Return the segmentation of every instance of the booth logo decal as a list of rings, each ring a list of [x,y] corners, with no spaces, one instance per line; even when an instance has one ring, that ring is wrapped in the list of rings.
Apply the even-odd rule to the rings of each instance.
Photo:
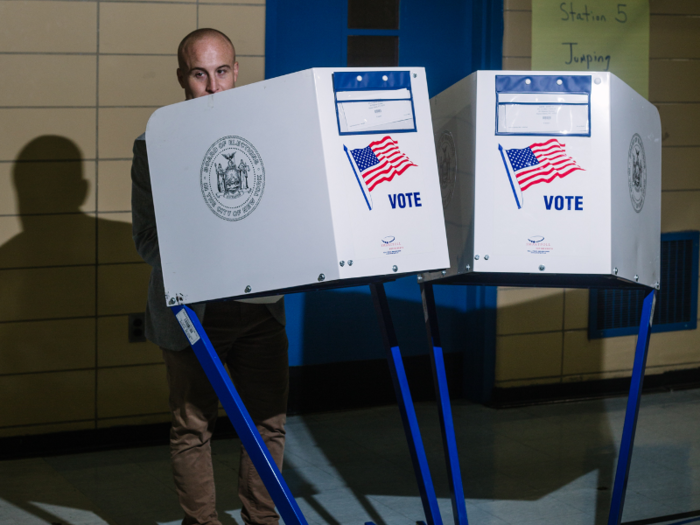
[[[369,210],[373,209],[371,193],[380,183],[391,181],[395,176],[399,176],[412,166],[416,166],[405,154],[401,152],[396,141],[389,136],[385,136],[381,140],[372,142],[364,148],[350,150],[345,146],[343,146],[354,173],[359,186]]]
[[[452,134],[448,131],[444,131],[436,145],[437,153],[438,169],[443,207],[446,210],[451,200],[455,188],[457,168],[456,147]]]
[[[236,221],[244,219],[254,211],[259,203],[263,193],[265,184],[265,169],[259,153],[249,141],[239,136],[225,136],[215,142],[207,151],[200,170],[200,182],[202,194],[207,205],[216,216],[227,221]]]
[[[396,241],[396,236],[388,236],[381,239],[381,246],[384,251],[383,252],[384,255],[393,255],[401,253],[404,248],[399,241]]]
[[[576,171],[584,171],[573,158],[566,154],[565,146],[556,139],[551,139],[542,143],[533,143],[528,147],[520,149],[511,149],[505,150],[499,143],[499,149],[516,203],[519,209],[523,207],[523,192],[532,186],[541,183],[550,183],[557,178],[563,178]]]
[[[545,237],[541,235],[537,235],[528,238],[528,242],[526,244],[527,252],[533,254],[546,254],[552,252],[553,248],[549,242],[544,242]]]
[[[634,209],[638,214],[642,210],[645,199],[647,179],[647,171],[644,147],[642,140],[639,134],[633,134],[628,152],[628,183],[631,202]]]

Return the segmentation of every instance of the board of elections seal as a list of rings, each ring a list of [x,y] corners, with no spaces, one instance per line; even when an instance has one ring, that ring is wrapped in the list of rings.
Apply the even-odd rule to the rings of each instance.
[[[446,209],[452,197],[454,190],[456,179],[457,164],[455,143],[452,135],[449,131],[445,131],[440,137],[436,144],[438,167],[443,209]]]
[[[627,164],[628,170],[628,183],[631,202],[634,209],[638,214],[642,210],[644,203],[646,191],[647,177],[647,171],[644,147],[642,140],[639,134],[634,134],[631,140],[628,152],[628,160]]]
[[[256,148],[247,140],[241,137],[232,135],[223,137],[216,141],[207,151],[202,162],[200,173],[200,182],[202,194],[207,205],[216,216],[227,221],[238,221],[246,218],[256,209],[262,197],[265,185],[265,171],[263,162]]]

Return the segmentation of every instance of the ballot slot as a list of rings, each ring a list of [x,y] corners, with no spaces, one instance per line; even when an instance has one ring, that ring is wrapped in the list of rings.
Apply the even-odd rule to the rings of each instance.
[[[336,72],[333,76],[338,127],[340,135],[410,132],[417,132],[410,74],[409,71],[383,71],[361,72]]]
[[[562,136],[590,136],[590,97],[591,87],[590,76],[525,76],[521,75],[509,76],[496,76],[496,135],[539,135]]]

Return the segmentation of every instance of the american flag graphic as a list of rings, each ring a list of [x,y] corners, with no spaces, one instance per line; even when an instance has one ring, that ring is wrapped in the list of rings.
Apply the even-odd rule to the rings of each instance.
[[[514,176],[521,191],[525,191],[533,185],[541,183],[549,183],[557,177],[562,178],[578,170],[583,170],[574,159],[567,155],[565,151],[565,146],[556,139],[552,139],[542,143],[535,143],[526,148],[504,150],[514,173],[508,173]]]
[[[395,176],[403,174],[409,167],[416,166],[405,154],[401,152],[396,141],[388,135],[378,141],[372,142],[365,148],[350,150],[350,153],[369,192],[373,191],[380,183],[392,180]]]

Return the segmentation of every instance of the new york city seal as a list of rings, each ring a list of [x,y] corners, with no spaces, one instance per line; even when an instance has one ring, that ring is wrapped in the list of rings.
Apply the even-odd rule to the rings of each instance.
[[[445,211],[449,204],[455,187],[456,179],[457,163],[455,142],[453,136],[449,131],[444,131],[436,144],[438,168],[443,208]]]
[[[202,194],[207,205],[216,216],[227,221],[238,221],[244,219],[254,211],[262,198],[265,184],[265,171],[263,162],[256,148],[247,140],[238,136],[225,136],[216,141],[207,151],[202,162],[200,173],[200,182]]]
[[[638,214],[642,210],[644,203],[646,191],[647,177],[647,171],[645,155],[642,139],[639,134],[634,134],[631,140],[628,152],[628,183],[631,202],[634,209]]]

